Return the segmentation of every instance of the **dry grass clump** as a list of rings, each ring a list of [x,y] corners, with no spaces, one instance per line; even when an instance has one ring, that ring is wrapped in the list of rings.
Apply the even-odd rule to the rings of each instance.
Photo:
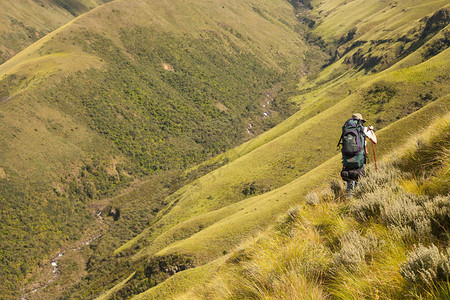
[[[401,265],[400,270],[401,275],[409,282],[415,284],[425,287],[434,287],[437,281],[448,281],[450,278],[450,248],[447,248],[446,253],[441,253],[438,248],[434,245],[427,247],[419,245],[414,251],[410,253],[405,263]]]
[[[284,235],[291,236],[293,227],[298,223],[301,222],[302,216],[302,208],[298,205],[291,207],[284,216],[282,216],[278,223],[276,227],[276,230],[280,233]]]
[[[285,217],[285,222],[291,223],[292,222],[298,220],[299,217],[301,217],[301,212],[302,208],[298,205],[294,206],[289,209],[288,210]]]
[[[337,202],[341,202],[347,199],[346,192],[346,188],[344,182],[341,180],[336,179],[332,179],[330,182],[328,187],[325,187],[317,191],[312,191],[307,194],[305,198],[305,201],[308,205],[315,206],[322,202],[328,202],[332,201]]]
[[[330,254],[327,248],[318,242],[317,238],[313,232],[304,232],[303,240],[298,236],[287,238],[277,235],[273,235],[260,240],[252,249],[251,255],[252,259],[241,263],[240,270],[234,273],[235,285],[231,287],[233,296],[232,299],[325,299],[325,294],[321,286],[321,280],[328,267],[330,260]],[[308,239],[307,235],[312,235]]]
[[[310,205],[314,206],[319,204],[320,202],[320,198],[318,194],[319,193],[314,192],[310,192],[306,195],[305,199],[307,204]]]
[[[332,179],[330,183],[330,189],[332,190],[334,197],[335,200],[337,201],[341,201],[345,199],[346,199],[346,188],[344,182],[341,180],[336,179]]]
[[[308,205],[315,206],[322,202],[343,202],[346,198],[346,189],[343,180],[332,179],[327,187],[323,187],[323,188],[317,191],[311,191],[306,195],[305,200]]]

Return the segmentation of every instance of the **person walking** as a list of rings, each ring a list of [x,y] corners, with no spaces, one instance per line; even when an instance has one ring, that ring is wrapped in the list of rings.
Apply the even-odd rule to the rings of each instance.
[[[357,185],[359,178],[365,176],[365,170],[368,153],[366,145],[368,138],[373,144],[377,144],[377,139],[373,129],[373,126],[365,127],[364,124],[366,122],[360,113],[354,113],[351,119],[346,121],[342,128],[342,133],[337,147],[342,146],[342,155],[343,167],[341,174],[342,179],[347,182],[347,186],[346,190],[348,198],[351,198],[353,190]]]

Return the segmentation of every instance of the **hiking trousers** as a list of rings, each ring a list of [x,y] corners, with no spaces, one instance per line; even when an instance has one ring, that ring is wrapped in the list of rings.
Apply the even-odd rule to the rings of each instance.
[[[358,185],[358,181],[356,180],[347,180],[347,186],[346,190],[347,196],[349,199],[352,197],[353,191],[357,186]],[[366,165],[365,164],[359,169],[358,169],[360,176],[360,178],[365,176],[365,169]]]

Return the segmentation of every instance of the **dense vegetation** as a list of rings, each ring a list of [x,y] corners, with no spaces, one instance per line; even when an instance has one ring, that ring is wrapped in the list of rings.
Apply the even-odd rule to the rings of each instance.
[[[167,33],[144,28],[136,28],[131,31],[121,30],[121,40],[129,52],[135,55],[131,59],[114,46],[110,40],[84,32],[76,38],[77,44],[82,46],[84,51],[92,53],[101,58],[109,66],[107,71],[92,70],[66,78],[56,86],[42,92],[43,96],[61,105],[71,114],[84,114],[89,120],[90,126],[106,138],[111,140],[131,163],[126,170],[129,174],[149,174],[162,169],[184,168],[217,154],[245,139],[247,135],[245,128],[249,122],[256,123],[251,119],[258,119],[263,112],[255,99],[261,98],[262,91],[271,89],[275,84],[283,80],[282,75],[267,67],[250,54],[237,49],[231,52],[221,46],[223,38],[214,33],[205,33],[203,39],[179,38]],[[163,62],[170,65],[173,70],[164,70]],[[283,117],[290,111],[281,111]]]
[[[49,35],[3,65],[0,92],[2,128],[0,166],[0,179],[2,226],[2,293],[8,297],[16,297],[26,283],[25,277],[34,283],[23,291],[29,296],[35,288],[53,293],[51,276],[45,272],[48,261],[58,257],[57,248],[70,260],[74,256],[72,263],[61,268],[60,278],[76,283],[82,279],[78,276],[71,277],[71,271],[82,275],[85,263],[90,274],[82,285],[94,278],[106,284],[79,292],[98,293],[115,281],[101,278],[105,269],[113,270],[129,262],[108,262],[108,258],[116,248],[142,231],[156,214],[169,203],[162,200],[181,186],[207,171],[209,167],[185,174],[180,171],[220,153],[275,125],[294,112],[287,95],[292,92],[304,49],[288,45],[290,54],[280,48],[276,56],[258,57],[252,50],[260,45],[271,47],[271,42],[253,41],[234,23],[211,25],[211,30],[192,30],[192,34],[183,34],[143,23],[136,19],[136,24],[122,27],[110,35],[78,25],[78,20]],[[131,6],[123,8],[121,3],[112,3],[113,7],[105,6],[82,17],[97,24],[107,24],[111,16],[129,22],[122,14]],[[256,21],[301,43],[301,39],[288,23],[268,21],[269,15],[278,15],[274,10],[263,15],[255,14]],[[80,250],[78,254],[67,254],[68,245],[84,243],[100,235],[102,239],[98,248]],[[75,16],[88,8],[76,2],[57,2]],[[137,198],[110,198],[131,185],[139,191]],[[238,8],[254,12],[253,8],[243,4]],[[296,19],[289,15],[289,22],[294,23]],[[104,222],[97,216],[101,210]],[[56,295],[65,290],[56,288]],[[118,279],[125,273],[114,274]],[[143,182],[145,187],[137,188]]]

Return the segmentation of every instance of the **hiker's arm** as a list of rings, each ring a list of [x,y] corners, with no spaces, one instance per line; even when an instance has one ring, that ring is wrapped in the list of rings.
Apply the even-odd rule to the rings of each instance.
[[[367,138],[369,138],[372,143],[377,144],[377,139],[372,127],[371,125],[369,130],[366,126],[364,129],[364,134],[365,134]]]

